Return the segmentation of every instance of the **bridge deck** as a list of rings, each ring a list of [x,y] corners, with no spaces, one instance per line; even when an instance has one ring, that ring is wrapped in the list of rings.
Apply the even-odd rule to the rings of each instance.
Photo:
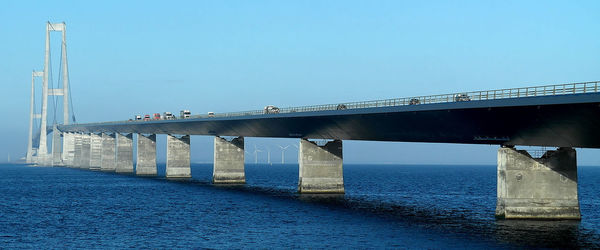
[[[452,102],[445,102],[425,104],[358,108],[350,108],[343,110],[301,111],[273,114],[240,113],[236,116],[199,117],[187,119],[142,121],[129,121],[64,125],[58,126],[59,130],[67,132],[108,132],[154,134],[175,134],[264,137],[359,140],[420,142],[553,146],[600,148],[600,92],[566,94]]]

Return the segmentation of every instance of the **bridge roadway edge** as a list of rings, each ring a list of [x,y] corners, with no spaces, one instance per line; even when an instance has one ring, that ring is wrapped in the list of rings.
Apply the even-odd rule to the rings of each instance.
[[[302,138],[300,148],[314,154],[300,154],[299,193],[313,193],[310,189],[316,186],[305,185],[303,177],[325,171],[320,165],[303,175],[303,168],[310,168],[308,161],[317,156],[309,146],[301,144],[307,139],[333,139],[339,143],[340,157],[324,165],[339,166],[339,171],[333,171],[343,178],[341,147],[342,140],[357,140],[491,144],[502,145],[498,155],[498,199],[496,217],[507,219],[580,219],[576,175],[575,150],[570,147],[600,148],[600,133],[594,130],[600,125],[600,93],[557,96],[531,97],[523,98],[389,107],[257,115],[248,116],[199,118],[180,120],[171,120],[140,122],[122,122],[63,125],[58,127],[60,131],[85,133],[96,132],[168,134],[167,162],[186,161],[172,165],[189,169],[189,135],[256,137]],[[556,151],[547,151],[551,156],[568,148],[573,152],[573,157],[561,157],[555,165],[542,163],[547,159],[522,158],[510,150],[515,145],[561,147]],[[544,190],[553,185],[556,178],[568,186],[566,195]],[[523,193],[532,190],[542,190],[536,199],[524,200],[518,197]],[[515,167],[540,164],[543,172],[517,168],[518,173],[513,171]],[[526,185],[519,184],[523,175],[536,180]],[[333,192],[330,188],[326,190],[314,190],[315,194]],[[331,156],[316,157],[321,163]],[[170,134],[182,134],[187,136],[178,139]],[[316,178],[328,181],[332,175]],[[343,193],[343,179],[341,179],[341,190],[334,192]],[[554,169],[569,168],[568,173]],[[551,205],[539,208],[542,203]],[[317,180],[317,186],[324,184]],[[574,186],[575,196],[571,194]],[[184,178],[192,177],[185,174]]]
[[[203,118],[136,122],[90,123],[58,126],[59,130],[66,132],[109,132],[157,134],[174,134],[253,137],[330,139],[384,141],[449,143],[510,145],[571,147],[600,148],[600,131],[596,129],[600,124],[600,93],[519,98],[478,101],[356,109],[290,113],[247,116]],[[546,136],[549,132],[554,136]]]

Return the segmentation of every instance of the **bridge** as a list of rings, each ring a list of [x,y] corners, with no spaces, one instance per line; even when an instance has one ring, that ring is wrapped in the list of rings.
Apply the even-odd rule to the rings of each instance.
[[[146,176],[156,175],[156,134],[167,134],[166,178],[172,179],[191,178],[190,159],[190,135],[214,135],[214,151],[213,184],[245,184],[244,155],[244,137],[299,138],[299,172],[298,193],[344,193],[342,146],[344,140],[456,143],[499,145],[496,217],[510,219],[580,219],[577,183],[576,148],[600,148],[600,134],[597,130],[600,124],[600,82],[585,82],[521,88],[492,90],[412,97],[372,101],[270,109],[239,112],[198,115],[183,119],[157,120],[132,120],[68,124],[67,112],[63,124],[54,124],[52,153],[42,150],[46,133],[40,133],[36,158],[32,163],[72,167]],[[539,157],[533,157],[523,150],[519,150],[514,146],[534,146],[555,147]],[[134,146],[137,152],[134,165]],[[135,143],[133,134],[137,134]]]

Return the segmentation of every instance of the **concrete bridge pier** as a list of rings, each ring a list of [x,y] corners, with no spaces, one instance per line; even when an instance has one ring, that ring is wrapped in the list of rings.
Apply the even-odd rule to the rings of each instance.
[[[156,151],[156,134],[147,135],[138,134],[137,147],[136,175],[153,176],[157,176]]]
[[[76,168],[80,167],[82,159],[82,134],[80,133],[75,133],[73,134],[74,140],[74,152],[73,165],[72,163],[71,167],[76,167]]]
[[[507,219],[573,219],[577,220],[581,219],[577,188],[577,175],[576,152],[573,148],[560,148],[548,151],[541,158],[533,158],[525,151],[507,147],[498,149],[497,192],[497,198],[496,217]]]
[[[79,167],[80,168],[84,169],[88,169],[90,168],[90,164],[91,144],[91,135],[86,133],[85,134],[81,134],[81,161]]]
[[[244,137],[235,137],[230,140],[217,136],[214,139],[214,156],[213,179],[213,184],[245,184],[244,154]]]
[[[57,125],[53,125],[52,154],[52,165],[55,166],[59,166],[63,165],[62,159],[63,147],[63,133],[57,129]]]
[[[65,132],[67,133],[63,133],[63,149],[62,160],[64,165],[69,167],[73,167],[74,153],[75,138],[74,133]]]
[[[123,135],[119,133],[116,133],[117,148],[116,159],[116,164],[115,173],[122,173],[131,174],[134,172],[133,165],[133,134],[129,133],[130,134]]]
[[[337,140],[330,141],[323,145],[318,145],[314,142],[301,138],[299,152],[299,178],[298,189],[299,193],[313,193],[336,194],[344,194],[343,169],[342,140]]]
[[[100,135],[99,134],[91,133],[90,136],[90,170],[99,171],[101,168],[102,145],[102,139]]]
[[[190,135],[184,135],[180,137],[168,134],[167,137],[167,151],[166,174],[166,178],[172,179],[187,178],[191,178],[190,157]]]
[[[101,133],[101,138],[102,142],[101,163],[100,171],[114,172],[116,168],[116,155],[115,151],[116,147],[116,134]]]

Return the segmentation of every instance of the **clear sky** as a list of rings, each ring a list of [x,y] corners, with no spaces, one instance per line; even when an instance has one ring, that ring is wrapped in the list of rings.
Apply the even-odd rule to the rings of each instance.
[[[14,158],[25,156],[26,147],[31,70],[43,70],[45,22],[66,22],[69,65],[74,109],[78,122],[87,122],[130,119],[133,115],[189,109],[194,113],[219,112],[259,109],[269,104],[282,107],[355,101],[478,90],[600,80],[600,1],[352,1],[3,1],[0,8],[0,94],[2,118],[0,128],[0,162],[9,154]],[[496,164],[496,146],[344,141],[344,162],[411,163]],[[212,138],[199,136],[192,139],[192,161],[212,161]],[[247,138],[247,150],[253,151],[253,145],[272,148],[272,161],[280,161],[281,154],[276,145],[296,144],[297,140]],[[57,81],[60,54],[59,33],[52,33],[53,79]],[[600,165],[599,150],[578,150],[579,164]],[[296,160],[296,150],[292,148],[285,152],[289,160]],[[161,142],[165,139],[159,137],[159,160],[164,158]]]

